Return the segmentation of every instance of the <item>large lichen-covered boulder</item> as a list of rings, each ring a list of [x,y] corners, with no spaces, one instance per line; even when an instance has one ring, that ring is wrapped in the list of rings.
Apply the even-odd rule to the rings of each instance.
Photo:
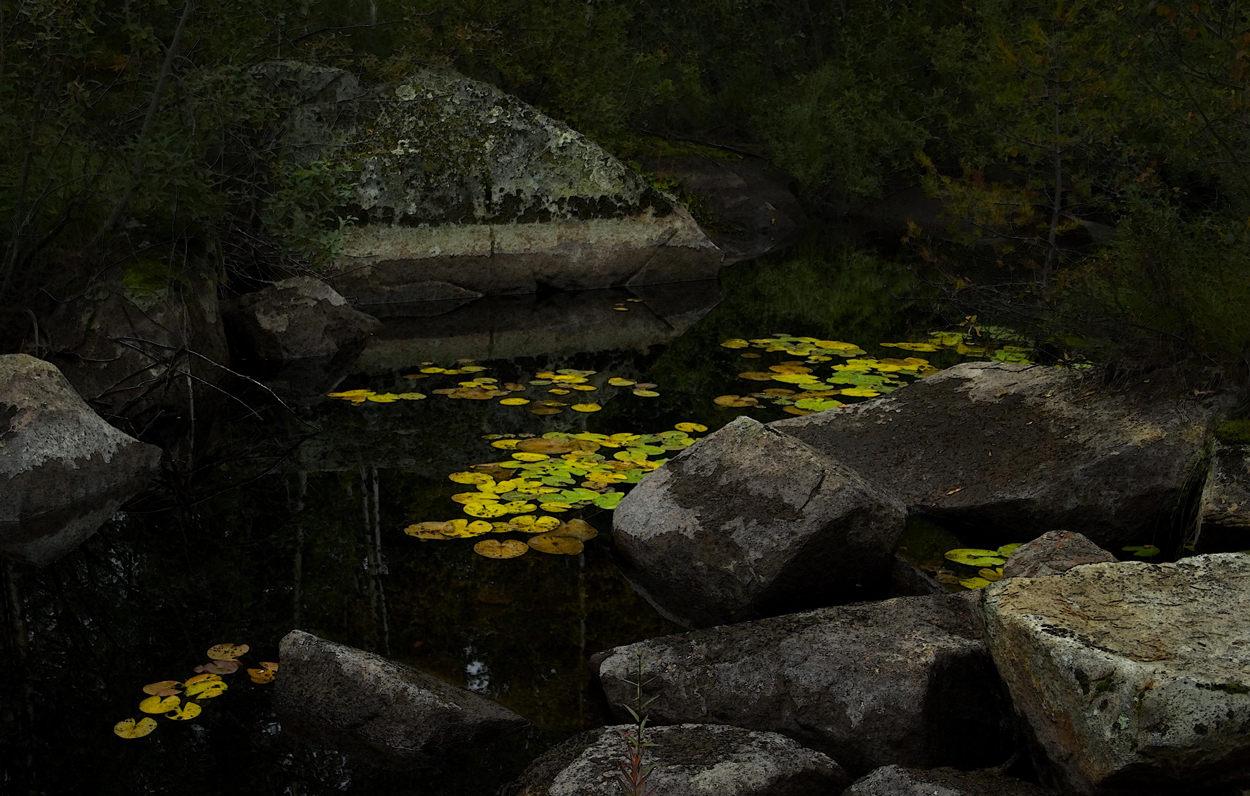
[[[106,423],[92,411],[54,365],[28,355],[0,355],[0,552],[36,564],[48,563],[84,541],[124,502],[146,486],[159,472],[161,453],[157,447],[141,443]]]
[[[744,415],[684,451],[637,486],[614,512],[612,537],[628,578],[662,613],[689,627],[703,627],[864,598],[884,589],[893,563],[892,554],[906,523],[902,504],[835,460]]]
[[[1015,549],[1003,566],[1003,577],[1042,577],[1060,575],[1075,567],[1095,563],[1109,563],[1117,560],[1112,554],[1096,545],[1082,534],[1065,531],[1051,531]]]
[[[805,796],[816,793],[836,794],[848,779],[836,762],[777,733],[756,732],[728,726],[687,724],[646,728],[643,768],[653,767],[643,791],[670,796]],[[617,776],[629,750],[623,734],[635,728],[631,724],[588,730],[556,746],[533,762],[517,781],[501,789],[498,796],[615,796],[623,791]]]
[[[877,769],[856,781],[843,792],[841,796],[1048,796],[1048,792],[1039,786],[1003,775],[994,771],[965,771],[949,768],[924,770],[892,765]]]
[[[443,68],[427,68],[356,98],[325,98],[322,113],[301,113],[290,137],[304,153],[310,140],[322,139],[326,156],[352,175],[342,213],[357,219],[343,230],[342,248],[327,274],[337,289],[355,302],[378,303],[459,298],[487,294],[529,293],[542,289],[572,290],[712,279],[722,264],[722,254],[681,206],[655,190],[625,165],[579,133],[492,86]]]
[[[638,693],[632,682],[645,682],[646,713],[655,724],[713,723],[781,733],[828,755],[854,776],[883,765],[978,767],[997,764],[1008,756],[1007,705],[983,640],[980,619],[968,594],[938,597],[906,597],[874,603],[829,608],[663,637],[614,648],[591,658],[615,715],[625,721]]]
[[[987,635],[994,661],[1039,750],[1039,760],[1059,787],[1074,793],[1190,793],[1221,783],[1250,780],[1250,579],[1250,555],[1221,554],[1156,565],[1134,562],[1092,564],[1074,568],[1062,576],[999,581],[986,589],[983,602]]]
[[[880,398],[770,425],[839,460],[898,496],[915,512],[972,525],[1010,542],[1033,538],[1058,527],[1080,533],[1107,550],[1152,541],[1164,546],[1181,529],[1188,506],[1205,473],[1205,450],[1217,407],[1168,392],[1165,385],[1111,386],[1071,368],[976,362],[954,366]]]
[[[529,723],[522,717],[484,697],[450,685],[430,675],[363,650],[331,642],[297,629],[284,637],[280,645],[281,675],[273,699],[284,726],[305,737],[338,747],[372,763],[392,767],[415,767],[437,763],[440,758],[458,753]]]

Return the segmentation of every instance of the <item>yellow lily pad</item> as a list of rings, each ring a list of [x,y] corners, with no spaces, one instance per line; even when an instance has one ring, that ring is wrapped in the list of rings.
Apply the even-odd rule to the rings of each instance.
[[[535,504],[524,501],[513,501],[500,505],[505,514],[515,514],[530,513],[535,511],[537,507]]]
[[[197,702],[188,702],[165,713],[165,717],[174,720],[190,720],[200,715],[202,708]]]
[[[463,471],[451,474],[448,479],[458,484],[473,485],[478,485],[494,483],[494,478],[484,473]]]
[[[474,552],[484,557],[496,559],[510,559],[525,554],[528,550],[528,544],[515,539],[509,539],[501,540],[490,539],[477,542],[474,546]]]
[[[776,373],[764,371],[749,371],[737,374],[739,378],[756,381],[771,381],[776,375]]]
[[[151,696],[141,701],[138,708],[145,713],[154,714],[165,713],[176,708],[181,702],[180,697],[171,695],[165,697],[155,696]]]
[[[449,538],[444,532],[452,529],[450,522],[421,522],[409,526],[404,529],[405,533],[416,538],[424,540],[444,540]]]
[[[840,394],[850,397],[860,397],[869,398],[878,396],[882,393],[872,389],[863,387],[853,387],[840,390]]]
[[[249,668],[247,671],[252,682],[258,684],[267,684],[271,682],[275,679],[275,672],[261,668]]]
[[[603,407],[596,403],[583,403],[581,404],[575,404],[570,407],[573,411],[585,413],[591,413],[600,411]]]
[[[562,410],[558,408],[547,406],[541,406],[531,410],[532,414],[540,416],[547,416],[560,414]]]
[[[660,393],[651,390],[637,389],[632,392],[634,396],[649,398],[659,397]]]
[[[471,516],[487,519],[503,516],[510,513],[504,506],[498,503],[490,502],[473,502],[465,505],[464,508],[465,513]]]
[[[145,685],[142,690],[147,694],[164,697],[179,693],[182,684],[181,681],[167,680]]]
[[[588,541],[597,537],[598,531],[586,521],[581,519],[573,519],[559,525],[548,534],[552,536],[562,536],[577,539],[583,542]],[[555,518],[543,518],[553,520]]]
[[[636,385],[636,381],[620,377],[613,377],[608,380],[608,384],[611,386],[624,387]]]
[[[250,648],[247,644],[218,644],[210,648],[207,652],[207,656],[213,660],[235,660],[242,655],[248,652]]]
[[[721,395],[712,400],[717,406],[736,408],[758,406],[758,400],[749,396],[729,395]]]
[[[393,393],[386,393],[382,394],[376,394],[367,396],[365,399],[371,402],[382,403],[391,403],[400,400],[399,396]]]
[[[426,398],[426,395],[418,392],[406,392],[397,394],[396,397],[401,400],[413,401],[418,400],[422,400]]]
[[[523,398],[504,398],[499,401],[500,405],[511,406],[519,406],[529,404],[531,400]]]
[[[216,680],[206,680],[193,683],[189,681],[185,692],[187,697],[198,699],[215,698],[228,689],[228,685],[219,678]]]
[[[750,344],[747,340],[739,339],[730,339],[723,341],[720,345],[723,347],[731,349],[739,349],[748,347]]]
[[[681,431],[689,433],[695,432],[696,433],[706,432],[709,428],[706,426],[698,423],[688,422],[675,424],[675,429]]]
[[[546,460],[550,458],[547,454],[535,452],[531,452],[521,451],[523,452],[514,453],[513,458],[518,461],[529,462],[536,462]]]
[[[359,389],[342,392],[326,394],[329,397],[343,399],[367,398],[369,395],[373,395],[375,391],[364,389]]]
[[[578,555],[585,549],[582,541],[571,536],[563,536],[551,534],[544,534],[532,537],[528,541],[528,545],[539,552],[556,555]]]
[[[799,408],[795,406],[783,406],[783,411],[790,414],[798,416],[804,416],[812,414],[812,411]]]
[[[114,725],[113,732],[118,736],[125,739],[131,739],[143,737],[149,734],[156,728],[157,724],[155,720],[149,717],[145,717],[137,722],[134,718],[128,718]]]

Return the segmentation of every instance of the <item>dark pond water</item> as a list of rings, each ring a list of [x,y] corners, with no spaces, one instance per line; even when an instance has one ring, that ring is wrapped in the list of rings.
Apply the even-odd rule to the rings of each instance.
[[[587,659],[600,649],[678,630],[638,597],[613,566],[608,535],[611,513],[593,508],[580,513],[602,532],[578,557],[530,554],[504,562],[475,556],[470,539],[423,543],[402,533],[409,523],[462,516],[449,496],[466,488],[448,481],[447,474],[502,457],[482,435],[555,432],[660,432],[689,421],[716,429],[743,412],[765,421],[785,416],[780,407],[720,408],[713,397],[756,390],[736,375],[787,359],[774,353],[750,360],[719,342],[781,333],[858,343],[873,357],[901,356],[876,343],[919,338],[937,323],[927,304],[902,300],[914,289],[906,269],[860,248],[826,240],[725,270],[721,282],[642,292],[626,313],[612,308],[634,294],[598,293],[484,303],[433,316],[428,308],[390,310],[387,330],[347,377],[318,385],[319,373],[280,376],[285,406],[257,390],[223,406],[216,447],[209,464],[183,484],[163,486],[130,505],[79,550],[43,570],[8,564],[0,734],[1,793],[116,793],[139,794],[487,794],[512,778],[548,744],[606,720],[605,706],[594,689]],[[249,643],[248,662],[277,660],[277,642],[294,627],[380,653],[491,697],[534,722],[535,732],[439,769],[387,773],[305,745],[283,733],[270,705],[270,686],[251,684],[240,671],[194,722],[166,721],[144,739],[124,741],[112,733],[114,722],[135,716],[147,682],[188,677],[213,643]],[[524,408],[432,395],[425,401],[354,405],[324,397],[325,388],[428,392],[457,379],[403,380],[425,361],[448,367],[458,358],[472,358],[500,381],[526,381],[542,370],[572,368],[657,384],[658,398],[641,398],[605,384],[592,394],[603,411],[537,417]],[[923,355],[942,367],[958,358],[948,352]]]

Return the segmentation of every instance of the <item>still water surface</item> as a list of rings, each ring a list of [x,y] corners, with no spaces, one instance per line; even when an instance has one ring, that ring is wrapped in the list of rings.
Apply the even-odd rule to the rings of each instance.
[[[608,535],[611,513],[591,508],[582,514],[602,533],[578,557],[531,554],[503,562],[475,556],[470,539],[423,543],[401,532],[411,523],[462,516],[449,496],[464,489],[446,476],[471,464],[503,458],[482,435],[557,431],[660,432],[691,421],[716,429],[744,412],[764,422],[786,416],[775,406],[726,410],[711,403],[717,395],[752,391],[736,374],[759,366],[719,342],[783,333],[854,342],[878,358],[900,355],[876,343],[920,337],[938,323],[926,303],[905,300],[914,288],[905,268],[856,247],[822,240],[783,255],[729,267],[719,285],[698,283],[633,294],[613,291],[484,302],[434,315],[429,307],[383,311],[386,329],[344,379],[317,373],[280,376],[275,385],[283,404],[256,389],[223,406],[211,463],[181,483],[164,485],[131,504],[83,547],[48,568],[8,566],[0,747],[0,793],[248,794],[487,794],[511,779],[548,744],[607,719],[587,662],[592,653],[617,645],[678,630],[634,593],[613,566]],[[533,721],[535,732],[437,769],[388,773],[306,745],[284,734],[269,704],[271,686],[251,684],[240,671],[194,722],[166,721],[144,739],[123,741],[111,732],[114,722],[135,716],[145,683],[188,677],[213,643],[248,643],[250,665],[277,658],[277,642],[293,627],[382,654],[494,699]],[[329,388],[424,392],[453,382],[403,380],[425,361],[448,367],[458,358],[472,358],[500,381],[525,381],[541,370],[575,368],[657,384],[657,399],[606,386],[591,394],[603,411],[536,417],[528,409],[431,395],[425,401],[355,405],[323,396]],[[939,367],[953,363],[953,354],[926,355]],[[641,296],[622,313],[612,305]]]

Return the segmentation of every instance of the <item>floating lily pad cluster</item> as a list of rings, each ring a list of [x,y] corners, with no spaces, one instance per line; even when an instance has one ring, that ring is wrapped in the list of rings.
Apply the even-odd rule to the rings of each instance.
[[[589,413],[600,411],[603,405],[590,399],[599,388],[590,382],[589,377],[597,374],[595,370],[560,369],[537,372],[529,382],[501,382],[495,377],[474,375],[469,379],[457,382],[457,386],[434,389],[429,392],[456,400],[485,401],[499,399],[498,404],[508,406],[530,406],[531,413],[541,416],[559,415],[566,407],[576,412]],[[428,397],[421,392],[379,393],[364,388],[341,392],[329,393],[328,397],[345,400],[356,405],[368,402],[379,403],[420,400]],[[426,361],[417,373],[404,375],[405,380],[419,380],[438,375],[453,376],[483,373],[488,369],[467,360],[460,360],[454,368],[443,368]],[[661,394],[654,390],[655,384],[641,383],[622,377],[610,377],[607,382],[609,386],[629,389],[634,396],[653,399]]]
[[[757,348],[767,353],[784,353],[794,357],[804,357],[740,373],[739,377],[748,381],[781,383],[787,387],[772,387],[743,395],[724,395],[713,399],[718,406],[735,408],[757,406],[764,402],[780,407],[790,414],[804,415],[845,405],[838,397],[868,398],[892,391],[906,383],[905,378],[917,378],[935,370],[927,360],[918,357],[878,359],[866,357],[863,349],[851,343],[807,337],[796,337],[778,334],[773,337],[753,340],[733,339],[722,342],[722,346],[730,349]],[[828,375],[817,375],[816,370],[830,361],[836,361]]]
[[[636,483],[664,463],[671,454],[685,449],[697,439],[689,435],[706,431],[708,427],[694,423],[680,423],[673,430],[652,434],[619,433],[613,434],[551,432],[539,437],[528,435],[487,435],[493,447],[511,452],[511,459],[477,465],[449,476],[452,482],[473,488],[453,495],[452,500],[460,504],[468,517],[409,525],[404,532],[424,541],[470,538],[491,534],[528,534],[529,540],[483,540],[474,547],[479,554],[494,558],[513,558],[527,551],[521,547],[557,554],[575,554],[581,551],[581,543],[593,537],[595,530],[582,520],[562,521],[553,515],[591,507],[614,510],[625,494],[621,490]]]
[[[947,551],[944,555],[945,559],[969,570],[976,570],[976,574],[972,576],[958,574],[944,569],[938,571],[937,578],[940,582],[959,585],[966,589],[973,590],[982,588],[1003,578],[1003,566],[1010,555],[1016,548],[1021,547],[1020,543],[1011,543],[993,550],[973,548],[960,548]]]
[[[169,719],[183,721],[196,718],[202,711],[203,700],[215,698],[229,689],[221,676],[236,673],[241,665],[239,658],[250,650],[248,644],[216,644],[207,651],[208,663],[195,667],[197,674],[183,681],[169,680],[146,684],[142,690],[149,696],[140,702],[138,710],[149,715],[140,719],[128,718],[114,725],[113,731],[117,736],[128,739],[144,737],[156,729],[157,723],[150,715],[161,715]],[[275,662],[261,662],[259,668],[247,668],[250,680],[257,684],[267,684],[274,680],[279,664]]]

